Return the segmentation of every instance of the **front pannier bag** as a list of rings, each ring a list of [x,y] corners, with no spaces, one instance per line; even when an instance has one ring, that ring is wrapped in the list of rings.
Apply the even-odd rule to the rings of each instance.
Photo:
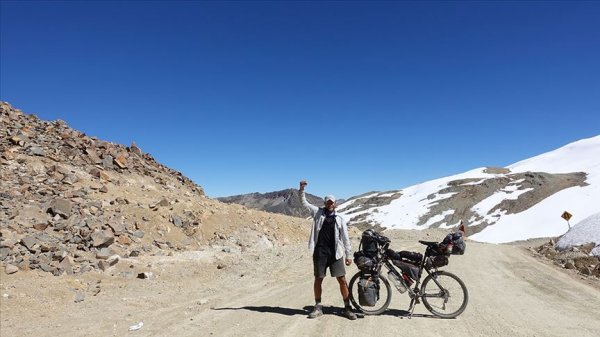
[[[362,306],[368,306],[370,307],[375,306],[379,298],[379,285],[373,281],[371,277],[364,277],[359,280],[358,285],[358,290],[359,304]]]

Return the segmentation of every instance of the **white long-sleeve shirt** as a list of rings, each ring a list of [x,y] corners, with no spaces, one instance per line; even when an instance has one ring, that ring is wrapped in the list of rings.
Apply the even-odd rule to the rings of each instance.
[[[342,258],[345,253],[346,258],[351,258],[352,248],[349,238],[347,226],[343,218],[337,214],[335,215],[336,221],[335,232],[335,243],[336,259]],[[324,208],[317,207],[309,203],[306,198],[304,190],[300,194],[303,205],[308,208],[311,212],[314,220],[308,243],[309,250],[314,251],[317,240],[325,218]]]

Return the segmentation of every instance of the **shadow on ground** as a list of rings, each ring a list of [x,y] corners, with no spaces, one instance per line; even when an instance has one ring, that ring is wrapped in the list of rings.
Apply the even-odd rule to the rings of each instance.
[[[244,306],[240,307],[231,307],[213,308],[213,310],[245,310],[258,312],[263,313],[271,313],[289,316],[299,315],[306,316],[313,310],[313,306],[306,306],[301,309],[299,308],[273,307],[274,306]],[[324,315],[331,314],[339,315],[342,311],[342,308],[329,306],[324,306],[323,311]]]
[[[240,307],[228,307],[214,308],[211,310],[245,310],[263,313],[270,313],[288,316],[300,315],[301,316],[307,316],[312,310],[314,306],[305,306],[301,309],[297,308],[275,307],[271,306],[244,306]],[[401,318],[410,318],[410,312],[405,310],[390,309],[379,315],[395,316]],[[333,315],[342,316],[343,309],[339,307],[327,306],[323,306],[323,315]],[[411,318],[424,318],[443,319],[430,314],[413,314]],[[363,316],[359,314],[359,318]]]

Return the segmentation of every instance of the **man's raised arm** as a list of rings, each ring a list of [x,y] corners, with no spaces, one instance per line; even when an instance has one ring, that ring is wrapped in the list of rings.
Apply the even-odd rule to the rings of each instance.
[[[301,200],[304,206],[310,210],[313,216],[317,213],[318,209],[319,208],[309,203],[306,198],[305,194],[304,189],[307,184],[306,180],[302,180],[301,182],[300,180],[300,185],[299,189]]]

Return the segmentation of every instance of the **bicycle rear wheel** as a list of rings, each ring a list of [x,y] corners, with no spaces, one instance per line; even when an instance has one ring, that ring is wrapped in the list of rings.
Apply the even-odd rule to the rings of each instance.
[[[392,294],[391,288],[389,283],[387,279],[383,277],[378,277],[379,285],[379,298],[377,302],[374,306],[365,306],[360,304],[358,300],[359,299],[358,290],[359,289],[358,282],[360,280],[361,272],[357,272],[351,279],[349,284],[350,300],[354,307],[365,314],[370,315],[375,315],[383,313],[388,307],[390,303]]]
[[[424,306],[433,314],[442,318],[454,318],[461,314],[466,308],[468,301],[468,292],[464,282],[455,275],[445,271],[438,271],[427,276],[425,279],[421,288],[421,295]]]

